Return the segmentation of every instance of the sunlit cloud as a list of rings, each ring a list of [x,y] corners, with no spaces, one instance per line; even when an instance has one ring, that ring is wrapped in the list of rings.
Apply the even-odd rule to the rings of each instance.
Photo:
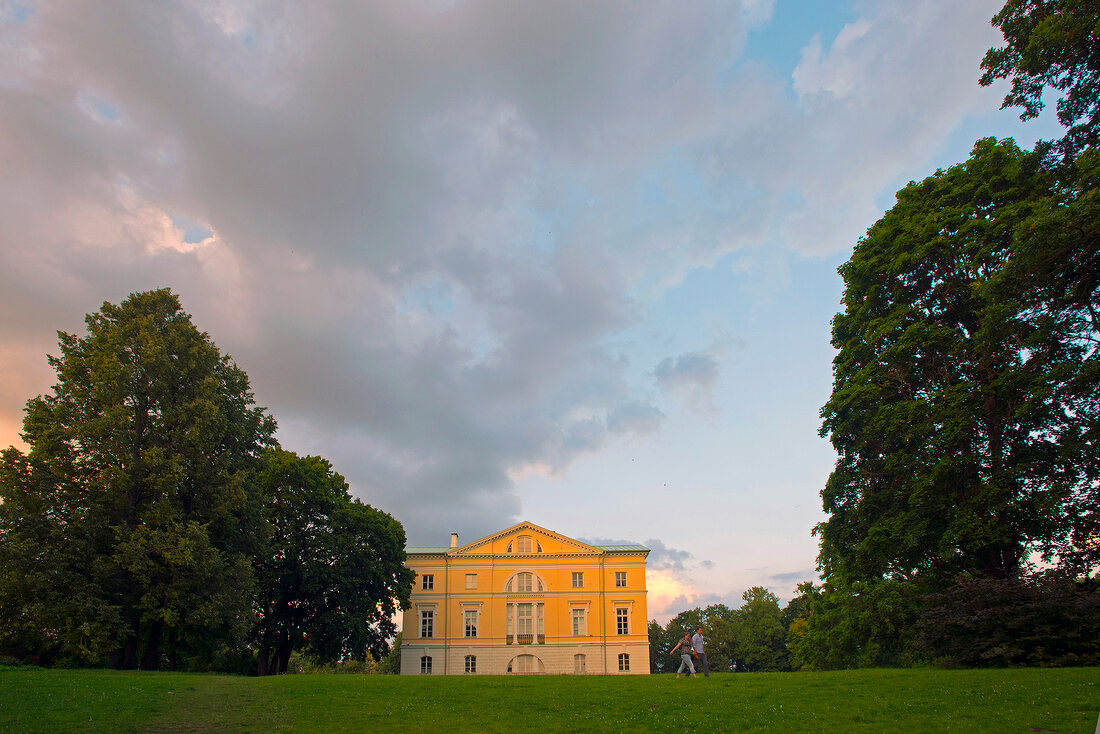
[[[5,4],[0,9],[0,283],[0,447],[16,441],[25,400],[53,384],[44,356],[56,347],[55,330],[80,331],[82,315],[134,292],[169,285],[202,329],[249,374],[257,400],[277,418],[286,448],[327,457],[360,497],[398,516],[414,545],[459,529],[465,538],[486,535],[519,520],[549,482],[561,507],[585,506],[595,519],[588,533],[652,539],[668,521],[664,477],[696,474],[712,512],[732,512],[749,479],[789,471],[773,457],[819,455],[817,428],[785,424],[796,411],[816,416],[823,396],[790,388],[829,380],[828,320],[836,308],[836,262],[876,217],[883,188],[930,165],[932,152],[969,116],[998,108],[1000,94],[976,86],[979,56],[998,39],[988,22],[1001,0],[858,2],[831,31],[810,28],[790,44],[792,75],[750,55],[754,32],[766,36],[798,6],[766,0],[697,4],[610,2],[497,3],[488,1],[318,2],[154,2]],[[710,561],[648,540],[659,598],[705,603],[689,573],[725,589],[716,568],[758,561]],[[637,449],[656,454],[628,493],[619,466],[569,482],[604,457]],[[825,478],[816,470],[788,480],[812,504]],[[711,559],[734,557],[727,537],[708,538]],[[777,366],[753,382],[743,373],[755,363]],[[760,405],[767,400],[750,432],[736,424]],[[750,455],[731,468],[731,446]],[[809,567],[809,557],[781,567]]]
[[[663,569],[647,568],[646,581],[648,594],[647,603],[649,617],[663,624],[680,612],[696,606],[696,601],[701,595],[700,591],[680,578],[674,569]]]

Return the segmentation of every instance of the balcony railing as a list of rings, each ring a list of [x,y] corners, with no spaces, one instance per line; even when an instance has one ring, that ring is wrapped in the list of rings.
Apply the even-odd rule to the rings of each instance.
[[[506,636],[506,644],[510,645],[515,644],[522,645],[545,644],[545,635],[541,634],[536,635],[530,634],[517,634]]]

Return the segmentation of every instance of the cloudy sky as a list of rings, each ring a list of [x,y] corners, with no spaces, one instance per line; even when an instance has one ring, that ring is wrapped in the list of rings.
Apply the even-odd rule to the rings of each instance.
[[[136,291],[171,286],[197,324],[250,375],[257,401],[275,415],[284,448],[328,458],[358,496],[403,521],[411,545],[445,545],[452,530],[466,542],[524,519],[588,541],[637,541],[650,545],[650,616],[663,620],[684,608],[721,601],[736,607],[745,588],[763,584],[786,600],[797,582],[816,577],[813,525],[822,519],[819,494],[835,456],[816,431],[832,378],[829,327],[843,288],[835,270],[905,182],[964,159],[976,137],[1013,135],[1023,146],[1058,133],[1049,119],[1021,125],[1013,111],[997,111],[1005,88],[979,88],[979,60],[1001,37],[988,22],[1003,0],[746,0],[726,2],[512,2],[505,0],[106,2],[0,0],[0,445],[18,444],[22,406],[53,383],[45,355],[56,352],[56,330],[81,332],[84,314]]]

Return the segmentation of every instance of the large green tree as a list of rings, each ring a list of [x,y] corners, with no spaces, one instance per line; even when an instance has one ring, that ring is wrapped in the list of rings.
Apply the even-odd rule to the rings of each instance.
[[[270,542],[257,562],[259,619],[256,632],[260,675],[286,671],[291,652],[301,649],[320,662],[335,662],[350,658],[384,658],[388,639],[396,632],[393,617],[408,601],[414,574],[404,566],[405,535],[402,525],[387,514],[351,498],[345,481],[324,458],[302,457],[279,448],[267,451],[258,480],[269,507]]]
[[[1066,269],[1059,265],[1039,279],[1015,262],[1028,250],[1020,243],[1048,224],[1071,238],[1079,236],[1058,216],[1081,199],[1082,191],[1065,186],[1043,167],[1043,155],[1021,151],[1011,141],[979,140],[969,160],[899,191],[896,205],[871,227],[840,270],[845,282],[844,309],[833,321],[833,344],[837,349],[832,397],[822,410],[823,429],[840,456],[822,495],[828,519],[815,529],[821,538],[820,563],[827,578],[850,581],[896,578],[945,579],[962,572],[1002,578],[1018,574],[1033,549],[1052,555],[1069,546],[1084,514],[1096,480],[1089,477],[1097,390],[1095,374],[1086,371],[1097,345],[1095,320],[1080,317],[1095,305],[1095,288],[1067,316],[1067,306],[1042,291]],[[1031,257],[1044,258],[1043,244],[1035,244]],[[1095,231],[1095,219],[1074,222]]]
[[[992,21],[1003,33],[1007,45],[989,50],[982,63],[983,75],[980,81],[984,87],[999,79],[1012,79],[1012,85],[1001,108],[1017,106],[1024,108],[1020,119],[1032,119],[1042,111],[1044,90],[1048,87],[1063,93],[1057,102],[1057,116],[1068,132],[1059,144],[1068,160],[1085,148],[1100,143],[1100,3],[1095,0],[1009,0]]]
[[[918,585],[908,581],[888,579],[847,583],[831,581],[821,590],[808,589],[808,615],[794,619],[789,630],[789,652],[794,668],[824,670],[864,667],[887,667],[911,664],[922,660],[912,652],[916,621],[920,615],[922,594]]]
[[[1030,328],[1031,337],[1026,346],[1035,367],[1046,375],[1051,392],[1042,398],[1060,407],[1055,431],[1058,449],[1043,481],[1068,496],[1060,532],[1040,547],[1048,561],[1056,557],[1062,569],[1084,576],[1100,566],[1100,149],[1092,148],[1079,155],[1071,164],[1060,168],[1056,195],[1043,200],[1026,222],[1014,232],[1014,253],[999,287],[998,298],[1015,301],[1019,308],[1019,319]]]
[[[752,587],[744,592],[742,598],[744,602],[734,615],[732,632],[733,636],[732,656],[738,670],[753,672],[788,670],[789,666],[786,645],[786,630],[781,621],[782,614],[776,595],[763,587]]]
[[[246,635],[252,597],[251,558],[258,552],[262,511],[260,495],[251,481],[264,446],[273,443],[274,421],[255,405],[246,375],[193,325],[174,294],[166,289],[134,294],[118,305],[107,303],[86,318],[87,336],[59,333],[60,355],[48,358],[58,377],[52,393],[28,400],[22,436],[30,452],[9,448],[0,460],[0,643],[13,653],[53,653],[88,662],[107,660],[121,667],[157,668],[165,652],[172,665],[181,657],[209,659],[218,648],[239,643]]]

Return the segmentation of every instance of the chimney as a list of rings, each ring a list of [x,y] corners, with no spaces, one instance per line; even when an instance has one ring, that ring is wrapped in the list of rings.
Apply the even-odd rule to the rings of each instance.
[[[457,532],[451,532],[450,548],[457,548],[458,542],[458,536]]]

